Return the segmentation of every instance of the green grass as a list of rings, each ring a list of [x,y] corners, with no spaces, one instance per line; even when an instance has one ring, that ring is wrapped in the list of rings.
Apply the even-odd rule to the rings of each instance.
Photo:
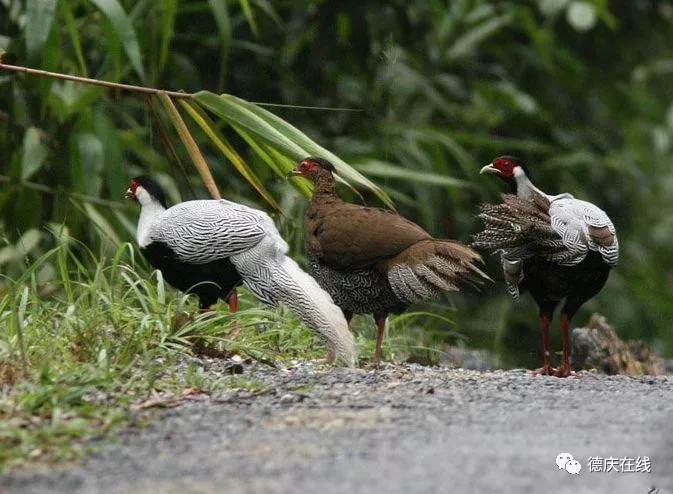
[[[111,439],[110,431],[121,426],[142,426],[150,417],[146,405],[158,397],[181,397],[186,390],[194,389],[211,392],[223,389],[241,389],[255,393],[264,392],[264,383],[246,375],[214,375],[202,372],[201,359],[193,353],[194,342],[275,367],[291,366],[295,359],[325,358],[325,348],[311,331],[301,325],[288,310],[263,308],[246,290],[241,290],[240,310],[233,316],[222,303],[213,312],[197,313],[195,298],[180,293],[167,286],[160,274],[137,264],[132,246],[124,243],[110,256],[96,256],[81,246],[62,244],[29,263],[20,278],[6,282],[0,296],[0,442],[0,470],[29,467],[33,463],[47,464],[75,459]],[[421,352],[436,360],[438,353],[417,326],[414,315],[405,314],[391,319],[383,347],[385,359],[397,359]],[[373,354],[375,329],[372,318],[358,318],[355,325],[362,363]],[[227,332],[234,324],[241,330],[234,338]],[[47,281],[43,280],[45,271],[54,275]]]

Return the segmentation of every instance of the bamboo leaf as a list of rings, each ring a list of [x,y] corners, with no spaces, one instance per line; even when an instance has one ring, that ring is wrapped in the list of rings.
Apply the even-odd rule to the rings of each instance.
[[[556,149],[552,146],[532,139],[518,139],[485,134],[474,134],[463,132],[448,132],[447,134],[456,141],[467,144],[477,146],[495,149],[501,151],[504,149],[511,150],[533,152],[551,153]]]
[[[61,0],[59,4],[60,12],[61,15],[65,20],[66,27],[80,68],[81,75],[88,78],[88,73],[76,24],[75,25],[75,20],[70,7],[70,2],[67,0]]]
[[[283,171],[291,168],[294,162],[279,152],[274,148],[254,139],[246,132],[242,129],[232,126],[235,130],[253,150],[277,175],[282,176],[286,175]],[[310,197],[312,190],[312,184],[306,180],[297,180],[292,183],[305,197]],[[286,162],[283,166],[278,164]]]
[[[101,10],[111,23],[133,68],[138,75],[141,81],[145,82],[146,78],[139,45],[137,37],[130,18],[124,10],[121,4],[116,0],[90,0],[95,6]]]
[[[467,188],[474,187],[473,183],[443,175],[428,172],[418,173],[417,170],[404,168],[385,161],[375,160],[368,160],[356,168],[372,176],[386,177],[430,185],[445,187]]]
[[[121,240],[116,234],[115,230],[107,220],[92,204],[84,202],[82,206],[91,222],[110,240],[112,244],[117,245],[121,244]]]
[[[123,163],[123,153],[118,135],[115,125],[106,112],[98,108],[94,114],[94,130],[103,147],[104,160],[103,169],[109,194],[114,198],[121,198],[127,186],[127,181],[126,170],[118,164]]]
[[[169,117],[189,154],[193,162],[202,178],[206,187],[214,199],[220,199],[221,196],[213,178],[209,168],[196,142],[174,104],[168,95],[161,90],[158,94],[159,99],[164,105],[168,112]]]
[[[172,38],[173,38],[174,26],[175,21],[178,11],[178,0],[163,0],[160,5],[160,39],[159,62],[159,70],[163,69],[166,63]]]
[[[251,8],[249,0],[239,0],[241,7],[251,29],[254,35],[257,36],[259,35],[258,28],[254,16],[253,12]]]
[[[245,106],[254,114],[261,118],[284,136],[297,143],[305,150],[305,154],[300,159],[309,155],[314,155],[324,157],[330,160],[335,166],[339,175],[336,179],[352,188],[351,181],[370,190],[389,206],[394,209],[393,203],[384,191],[340,158],[315,142],[298,129],[276,115],[257,105],[229,95],[222,95],[238,100],[241,104]],[[291,163],[287,170],[283,170],[283,175],[292,168],[295,163]]]
[[[220,0],[208,0],[217,26],[220,42],[220,73],[218,87],[223,90],[226,77],[226,69],[233,39],[230,18],[227,7],[227,2]]]
[[[205,108],[217,115],[235,128],[245,130],[249,137],[255,140],[260,139],[275,148],[288,158],[298,161],[310,155],[316,155],[329,159],[334,165],[338,173],[346,183],[353,182],[370,190],[382,200],[389,207],[394,208],[393,203],[385,192],[368,179],[337,156],[316,143],[297,128],[268,111],[254,104],[231,95],[224,94],[219,96],[207,91],[202,91],[194,94],[194,99]],[[284,169],[280,169],[283,175],[291,169],[291,165]]]
[[[498,32],[502,28],[514,19],[514,15],[511,11],[505,14],[491,19],[470,30],[457,39],[447,53],[448,60],[454,60],[466,55],[476,49],[479,44]]]
[[[23,143],[23,154],[21,164],[21,179],[26,180],[41,169],[48,154],[48,148],[42,142],[43,135],[42,131],[35,127],[29,127],[24,136]]]
[[[33,63],[37,62],[50,32],[56,8],[56,0],[27,0],[26,5],[26,24],[25,28],[26,46],[27,58]]]
[[[84,173],[84,190],[93,195],[98,196],[102,186],[102,173],[104,165],[105,156],[103,144],[95,134],[87,132],[79,132],[74,135],[74,141],[76,144],[79,157]]]
[[[213,143],[217,147],[242,175],[257,191],[274,209],[281,211],[281,207],[266,189],[259,179],[242,158],[225,138],[217,133],[212,122],[202,109],[187,101],[181,99],[180,103],[203,130]]]

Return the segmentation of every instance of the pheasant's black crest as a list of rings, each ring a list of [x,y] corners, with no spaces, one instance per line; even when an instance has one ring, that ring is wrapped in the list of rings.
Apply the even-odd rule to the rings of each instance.
[[[168,208],[167,207],[166,197],[163,189],[159,183],[153,178],[148,176],[142,175],[132,179],[132,188],[136,184],[141,186],[151,195],[155,198],[161,203],[164,208]]]
[[[336,170],[333,164],[328,160],[324,158],[318,157],[310,157],[306,159],[312,161],[316,164],[322,168],[330,171],[334,173]]]

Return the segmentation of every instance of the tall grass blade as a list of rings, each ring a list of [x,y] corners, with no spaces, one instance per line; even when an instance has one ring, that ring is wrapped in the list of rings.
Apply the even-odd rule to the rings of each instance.
[[[247,21],[252,31],[255,36],[259,36],[259,32],[257,24],[255,20],[253,12],[251,8],[249,0],[239,0],[239,2],[243,11]]]
[[[50,32],[56,8],[56,0],[27,0],[26,5],[26,16],[25,23],[26,53],[29,61],[33,64],[39,64],[39,59]]]
[[[130,18],[124,10],[121,4],[116,0],[90,0],[109,20],[129,59],[130,63],[142,82],[146,82],[146,76],[142,61],[140,47],[136,33]]]
[[[71,8],[71,2],[68,0],[59,0],[59,9],[61,17],[65,19],[65,23],[70,40],[72,44],[79,67],[80,75],[84,77],[88,77],[88,72],[77,27],[75,21]]]
[[[226,80],[228,60],[233,38],[230,18],[226,1],[218,0],[208,0],[211,9],[217,26],[220,43],[220,63],[219,61],[220,72],[218,84],[218,88],[222,91]]]

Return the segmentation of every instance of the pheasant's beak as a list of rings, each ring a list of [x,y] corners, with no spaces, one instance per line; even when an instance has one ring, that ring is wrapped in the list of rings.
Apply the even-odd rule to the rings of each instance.
[[[491,164],[485,166],[480,170],[480,174],[488,173],[491,174],[502,175],[502,172],[493,166],[493,163],[489,163]]]
[[[130,188],[128,188],[125,194],[125,198],[131,199],[135,199],[135,195],[132,189]]]
[[[295,168],[287,172],[287,173],[285,177],[287,179],[293,176],[299,176],[303,175],[300,171]]]

